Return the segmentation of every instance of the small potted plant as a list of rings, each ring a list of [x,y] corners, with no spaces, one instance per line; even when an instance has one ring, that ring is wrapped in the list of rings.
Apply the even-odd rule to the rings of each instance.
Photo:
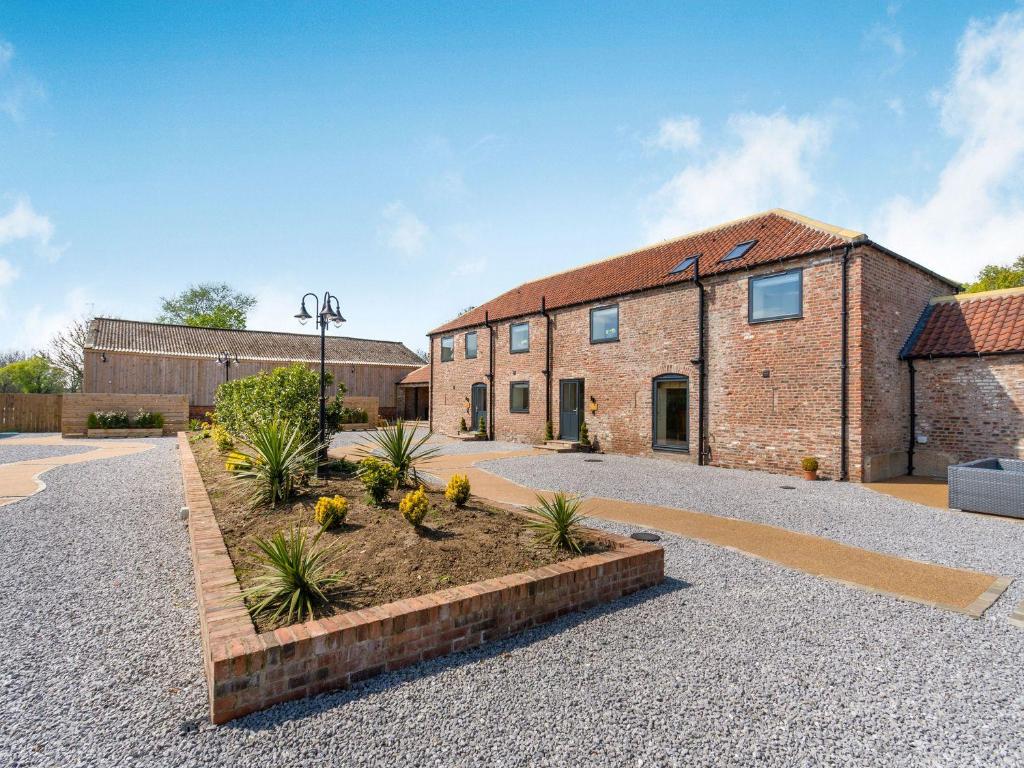
[[[802,459],[801,463],[804,479],[811,481],[817,480],[817,473],[819,466],[819,462],[817,458],[808,456]]]
[[[460,420],[460,425],[459,430],[462,434],[468,431],[467,424],[464,416]]]

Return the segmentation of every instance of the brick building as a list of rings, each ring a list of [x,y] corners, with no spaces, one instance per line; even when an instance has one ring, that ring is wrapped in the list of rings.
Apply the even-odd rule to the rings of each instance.
[[[320,358],[320,335],[208,328],[104,318],[93,319],[84,348],[83,392],[130,394],[188,394],[191,413],[198,417],[213,408],[215,392],[221,382],[300,362],[318,371]],[[402,343],[337,336],[326,336],[326,368],[334,379],[328,395],[335,396],[337,382],[343,383],[349,396],[378,397],[380,416],[388,419],[396,416],[396,384],[411,371],[422,366],[424,361]]]
[[[599,449],[613,452],[664,455],[701,463],[788,473],[798,471],[801,456],[817,456],[824,477],[873,480],[905,473],[908,463],[910,371],[899,355],[929,300],[953,292],[959,286],[871,241],[866,235],[776,209],[523,284],[431,331],[429,414],[433,430],[455,433],[462,417],[475,426],[482,415],[492,438],[537,443],[543,441],[546,421],[565,439],[576,439],[582,421]]]
[[[912,426],[908,433],[908,451],[915,474],[945,476],[949,464],[989,457],[1024,459],[1024,287],[935,298],[926,306],[903,352],[910,376],[911,388],[908,406]]]

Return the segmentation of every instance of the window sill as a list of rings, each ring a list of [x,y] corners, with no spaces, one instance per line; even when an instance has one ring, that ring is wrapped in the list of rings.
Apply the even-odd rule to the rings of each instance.
[[[528,349],[524,349],[522,350],[509,350],[510,355],[511,354],[525,354],[530,352],[530,350]]]
[[[618,337],[610,339],[597,339],[599,340],[591,339],[590,341],[591,345],[603,344],[610,343],[616,343],[620,341]]]
[[[792,320],[799,320],[803,318],[802,312],[801,314],[781,316],[757,320],[748,318],[748,325],[755,325]]]
[[[652,446],[652,450],[657,451],[680,453],[689,453],[689,446],[667,446],[655,444]]]

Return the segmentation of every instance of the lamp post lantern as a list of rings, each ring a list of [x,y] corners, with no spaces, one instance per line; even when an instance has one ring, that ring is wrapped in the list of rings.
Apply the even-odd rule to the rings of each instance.
[[[326,381],[325,358],[325,341],[326,331],[332,322],[337,326],[346,321],[340,312],[340,307],[337,297],[328,292],[324,292],[322,299],[314,293],[307,293],[302,297],[300,312],[294,316],[303,325],[314,316],[307,311],[305,299],[312,296],[314,302],[316,325],[320,330],[320,388],[319,411],[319,438],[320,442],[319,463],[321,467],[326,463],[327,457],[326,422]]]

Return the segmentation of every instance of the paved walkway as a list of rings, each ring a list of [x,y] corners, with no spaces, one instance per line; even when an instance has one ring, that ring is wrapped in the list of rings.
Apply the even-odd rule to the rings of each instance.
[[[4,446],[68,446],[93,448],[86,452],[13,462],[0,465],[0,506],[6,505],[35,494],[47,487],[40,478],[42,474],[58,466],[128,455],[152,449],[153,445],[117,439],[91,440],[74,439],[70,440],[57,436],[38,437],[14,437],[5,439]]]
[[[884,481],[863,484],[866,488],[904,500],[940,509],[949,509],[948,498],[948,487],[946,481],[938,478],[911,476],[903,476]]]
[[[825,538],[770,525],[670,507],[590,496],[583,499],[583,511],[590,516],[669,531],[698,540],[729,548],[817,576],[922,603],[979,617],[998,599],[1012,580],[998,575],[922,562],[844,544]],[[475,466],[478,462],[541,455],[542,450],[520,450],[434,456],[425,462],[422,470],[446,482],[454,473],[468,475],[474,495],[495,503],[522,507],[535,503],[538,491],[516,483]],[[331,454],[353,456],[352,448],[335,448]],[[551,490],[539,489],[550,497]]]

